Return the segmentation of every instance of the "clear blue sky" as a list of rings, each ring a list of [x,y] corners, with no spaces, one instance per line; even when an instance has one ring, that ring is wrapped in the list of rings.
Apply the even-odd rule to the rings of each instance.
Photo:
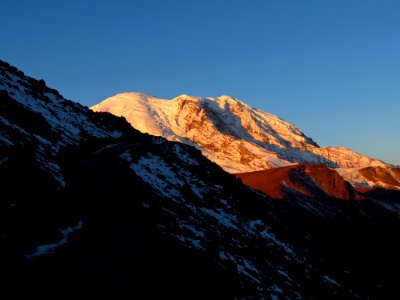
[[[207,0],[77,1],[29,1],[7,0],[1,2],[0,34],[0,57],[34,77],[42,78],[66,97],[89,106],[117,93],[128,91],[141,91],[163,98],[172,98],[183,93],[202,96],[216,96],[227,94],[238,98],[253,106],[274,114],[296,125],[321,145],[345,146],[362,153],[400,165],[400,1],[374,0],[251,0],[235,1]]]

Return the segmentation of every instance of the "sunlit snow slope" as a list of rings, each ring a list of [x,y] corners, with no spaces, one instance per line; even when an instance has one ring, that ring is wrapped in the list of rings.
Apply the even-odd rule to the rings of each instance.
[[[245,103],[229,96],[222,96],[215,98],[206,98],[183,95],[171,100],[162,99],[141,93],[134,92],[115,95],[92,107],[93,111],[104,111],[126,117],[133,127],[143,132],[196,146],[202,150],[203,154],[229,172],[234,173],[256,171],[276,167],[288,166],[297,163],[321,163],[330,167],[351,168],[361,168],[373,166],[386,166],[379,160],[367,157],[342,147],[320,147],[310,138],[305,135],[295,126],[273,115],[251,107]]]

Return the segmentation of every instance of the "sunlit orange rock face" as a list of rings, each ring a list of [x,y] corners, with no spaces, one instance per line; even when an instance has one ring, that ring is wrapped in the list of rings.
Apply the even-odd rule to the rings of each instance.
[[[353,187],[340,176],[335,170],[319,164],[299,164],[285,167],[247,173],[236,174],[245,184],[255,189],[263,192],[275,199],[283,199],[289,191],[295,191],[304,195],[312,197],[327,197],[345,200],[357,200],[362,198],[357,194]]]
[[[375,183],[375,187],[381,187],[389,189],[400,189],[400,168],[393,168],[373,167],[362,168],[359,172],[362,176],[368,180]]]

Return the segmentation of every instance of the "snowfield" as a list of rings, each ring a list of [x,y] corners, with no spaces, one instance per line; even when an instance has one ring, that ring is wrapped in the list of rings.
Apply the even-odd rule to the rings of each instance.
[[[351,168],[360,168],[374,166],[387,166],[382,161],[365,156],[343,147],[320,147],[296,127],[276,116],[252,107],[237,99],[227,96],[222,96],[215,98],[206,98],[181,95],[171,100],[158,98],[142,93],[132,92],[119,94],[109,98],[91,108],[92,110],[109,112],[118,116],[124,116],[132,126],[142,132],[164,137],[172,141],[177,141],[192,145],[200,149],[204,155],[230,173],[241,173],[291,165],[298,163],[321,163],[330,167]]]

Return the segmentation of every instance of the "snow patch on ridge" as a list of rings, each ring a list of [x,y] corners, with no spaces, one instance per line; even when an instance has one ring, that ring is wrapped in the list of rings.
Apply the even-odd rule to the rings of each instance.
[[[184,185],[183,181],[176,177],[176,172],[172,171],[170,166],[160,157],[153,154],[149,154],[148,157],[142,157],[136,162],[131,164],[131,169],[147,183],[157,190],[159,194],[170,197],[177,198],[180,196],[180,188]]]
[[[68,227],[64,229],[60,230],[60,231],[62,238],[58,241],[54,243],[48,244],[38,245],[35,252],[31,254],[26,256],[29,260],[31,260],[36,257],[50,254],[55,253],[56,250],[60,247],[68,243],[69,236],[73,233],[77,232],[78,231],[82,228],[83,224],[82,220],[80,220],[76,226],[72,227]]]

